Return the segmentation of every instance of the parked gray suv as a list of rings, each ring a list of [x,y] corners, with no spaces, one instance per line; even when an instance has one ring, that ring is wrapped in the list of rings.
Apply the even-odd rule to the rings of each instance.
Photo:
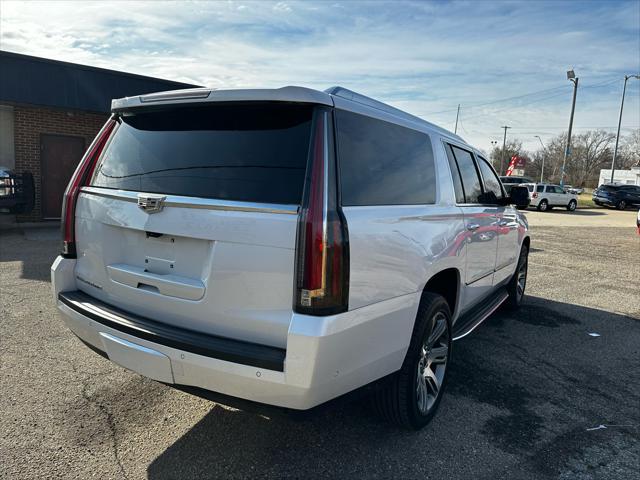
[[[526,218],[514,207],[528,203],[528,190],[515,186],[508,197],[495,171],[481,153],[456,135],[402,111],[338,86],[322,92],[294,86],[271,90],[186,90],[113,100],[113,114],[87,152],[66,190],[63,211],[63,250],[51,268],[55,300],[66,324],[82,341],[117,364],[161,382],[205,396],[214,393],[301,411],[372,384],[377,407],[389,420],[409,428],[421,428],[432,417],[442,397],[453,341],[466,336],[503,303],[516,308],[524,297],[530,241]]]

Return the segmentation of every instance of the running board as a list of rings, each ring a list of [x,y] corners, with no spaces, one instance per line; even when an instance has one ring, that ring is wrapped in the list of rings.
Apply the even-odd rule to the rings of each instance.
[[[509,297],[505,287],[503,287],[491,295],[474,307],[468,312],[458,319],[453,328],[453,341],[458,340],[464,337],[470,333],[475,329],[487,318]]]

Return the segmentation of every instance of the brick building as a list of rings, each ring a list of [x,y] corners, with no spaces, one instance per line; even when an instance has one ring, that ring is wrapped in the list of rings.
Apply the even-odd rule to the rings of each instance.
[[[109,115],[111,99],[160,91],[195,87],[191,85],[154,78],[0,51],[0,167],[6,167],[18,173],[29,172],[33,174],[35,186],[35,208],[28,214],[18,215],[17,221],[28,222],[59,219],[60,215],[62,196],[70,177],[83,154]]]

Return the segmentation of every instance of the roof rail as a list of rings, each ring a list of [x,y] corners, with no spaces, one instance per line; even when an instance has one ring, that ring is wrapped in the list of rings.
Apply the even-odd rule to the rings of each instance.
[[[456,134],[414,115],[411,114],[382,102],[345,88],[340,86],[333,86],[323,91],[330,95],[343,98],[380,110],[395,116],[409,121],[416,122],[427,125],[446,134],[451,137],[464,141],[463,139]]]

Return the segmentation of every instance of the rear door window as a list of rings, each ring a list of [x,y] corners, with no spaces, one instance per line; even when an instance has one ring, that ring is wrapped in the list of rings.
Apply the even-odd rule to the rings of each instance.
[[[485,158],[478,156],[478,162],[482,175],[484,182],[485,192],[493,192],[498,199],[502,198],[503,196],[501,185],[499,180],[497,176]]]
[[[544,192],[544,187],[545,189],[544,185],[537,185],[536,190],[538,192]]]
[[[96,169],[91,185],[106,188],[174,195],[265,203],[300,204],[309,148],[312,106],[261,103],[248,105],[222,105],[184,108],[136,114],[120,118],[118,127]]]
[[[380,205],[402,205],[435,204],[436,188],[434,158],[430,138],[427,134],[391,123],[346,111],[336,109],[337,135],[342,205],[347,206]]]
[[[455,146],[449,145],[456,161],[460,174],[465,197],[465,203],[481,203],[482,190],[480,178],[474,161],[471,153],[465,150]]]

